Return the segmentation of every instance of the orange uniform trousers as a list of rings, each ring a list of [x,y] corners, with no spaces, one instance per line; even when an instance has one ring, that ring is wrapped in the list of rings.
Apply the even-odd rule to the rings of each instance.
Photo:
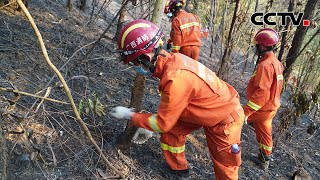
[[[262,152],[266,155],[271,155],[272,151],[273,142],[272,137],[272,122],[273,118],[276,114],[277,111],[258,111],[254,113],[248,118],[248,123],[253,123],[253,126],[255,130],[256,135],[256,139],[259,144],[259,147]]]
[[[214,126],[210,127],[203,127],[205,133],[208,146],[210,154],[214,167],[215,176],[217,180],[234,180],[238,179],[238,170],[241,163],[241,152],[236,154],[231,153],[231,145],[237,143],[240,147],[240,139],[241,131],[244,119],[243,108],[237,110],[239,116],[236,119],[231,116],[227,119],[228,123],[220,123]],[[202,126],[181,121],[178,121],[176,125],[168,132],[161,134],[161,142],[162,150],[165,159],[171,169],[176,170],[183,170],[187,169],[187,162],[184,151],[182,152],[173,153],[167,148],[163,148],[163,146],[178,147],[185,147],[186,136],[192,132],[202,127]]]
[[[197,61],[199,61],[200,47],[198,46],[184,46],[180,48],[179,52]]]

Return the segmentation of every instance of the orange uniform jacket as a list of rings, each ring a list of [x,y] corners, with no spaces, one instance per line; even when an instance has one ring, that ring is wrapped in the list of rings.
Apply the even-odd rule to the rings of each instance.
[[[200,40],[201,36],[200,29],[200,24],[197,16],[193,14],[189,13],[188,13],[184,10],[182,10],[173,18],[172,23],[172,27],[170,35],[171,40],[173,43],[172,48],[172,52],[179,52],[180,48],[184,46],[200,46],[201,41]]]
[[[158,56],[158,58],[154,75],[160,79],[159,89],[161,93],[161,102],[157,114],[147,114],[135,113],[132,118],[132,120],[137,126],[161,133],[162,132],[168,132],[176,124],[178,120],[203,126],[214,126],[230,117],[236,108],[236,106],[240,106],[238,94],[235,89],[228,84],[221,80],[210,70],[200,63],[180,53],[165,53],[166,57]]]
[[[244,107],[245,115],[248,116],[259,110],[260,111],[276,111],[280,106],[280,94],[282,89],[283,81],[283,66],[279,60],[275,56],[273,52],[267,52],[262,58],[256,70],[250,80],[247,89],[246,94],[248,101],[247,105]]]

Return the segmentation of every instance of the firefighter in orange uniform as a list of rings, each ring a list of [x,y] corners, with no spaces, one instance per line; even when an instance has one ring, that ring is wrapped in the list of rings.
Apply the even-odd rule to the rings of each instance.
[[[200,25],[198,18],[196,15],[189,13],[182,9],[184,4],[184,0],[168,0],[164,12],[172,21],[172,27],[170,35],[170,38],[168,42],[167,49],[172,49],[172,52],[177,53],[179,52],[185,55],[190,57],[195,60],[199,60],[201,38]],[[171,45],[172,42],[172,47]]]
[[[161,46],[161,39],[162,31],[156,26],[150,22],[145,20],[134,20],[124,26],[119,36],[118,45],[121,52],[121,56],[124,63],[133,65],[135,70],[142,75],[156,77],[160,79],[159,89],[161,93],[161,101],[157,113],[135,113],[132,109],[120,106],[113,108],[110,114],[119,119],[131,119],[135,125],[161,134],[161,148],[166,161],[178,178],[185,179],[189,178],[189,171],[185,154],[185,148],[186,136],[197,129],[203,128],[205,133],[210,153],[214,166],[215,175],[217,179],[238,179],[238,169],[241,163],[240,139],[241,131],[244,120],[244,113],[239,101],[239,96],[236,90],[232,86],[221,80],[210,70],[200,63],[180,53],[167,53]]]
[[[273,52],[276,45],[279,41],[278,33],[274,30],[269,28],[264,28],[257,32],[254,38],[254,43],[256,46],[256,53],[258,57],[257,67],[250,80],[247,89],[246,94],[248,102],[244,107],[245,116],[247,121],[252,123],[256,133],[256,138],[259,144],[259,151],[258,155],[260,162],[260,164],[265,171],[269,165],[270,156],[272,152],[272,121],[280,105],[280,95],[283,83],[283,66],[279,60],[275,56]]]

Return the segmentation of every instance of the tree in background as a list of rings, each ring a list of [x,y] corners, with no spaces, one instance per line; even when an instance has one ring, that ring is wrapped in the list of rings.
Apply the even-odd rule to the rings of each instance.
[[[124,7],[120,12],[118,21],[117,26],[116,35],[115,33],[114,40],[117,40],[120,32],[125,22],[126,10]],[[122,1],[122,5],[128,1],[124,0]],[[125,5],[126,7],[126,4]]]
[[[137,74],[135,78],[133,87],[131,95],[130,107],[134,107],[136,111],[141,111],[141,106],[143,98],[145,86],[145,77],[139,74]],[[129,121],[128,119],[127,125],[125,130],[119,137],[117,141],[117,145],[120,149],[125,150],[129,148],[131,144],[131,141],[137,129],[137,128],[130,119]],[[160,27],[163,14],[163,10],[165,6],[166,1],[162,0],[157,0],[154,6],[151,22],[155,24],[159,27]]]
[[[215,31],[214,26],[216,21],[217,5],[217,0],[211,0],[210,18],[209,21],[208,26],[210,31],[211,37],[211,44],[210,53],[209,57],[212,57],[214,49],[214,35]]]
[[[278,59],[282,62],[282,58],[285,48],[285,47],[287,43],[287,38],[288,32],[290,28],[291,23],[287,23],[284,28],[282,34],[281,43],[280,50],[278,55]],[[289,1],[288,12],[292,12],[294,8],[294,0],[291,0]],[[287,16],[286,22],[290,22],[288,17]]]
[[[233,32],[235,24],[237,18],[237,14],[239,7],[239,0],[236,0],[235,2],[235,6],[233,16],[229,30],[228,36],[224,51],[221,61],[220,66],[218,73],[218,76],[223,79],[225,80],[227,77],[230,61],[229,57],[232,50],[231,39],[232,41]]]
[[[296,31],[292,42],[292,46],[289,51],[286,60],[286,67],[284,72],[284,76],[285,80],[287,80],[292,70],[292,67],[295,62],[305,36],[308,30],[308,28],[309,27],[300,25],[301,26],[298,26]],[[305,7],[303,20],[309,20],[312,18],[313,12],[315,8],[317,3],[320,0],[308,0],[306,5]]]

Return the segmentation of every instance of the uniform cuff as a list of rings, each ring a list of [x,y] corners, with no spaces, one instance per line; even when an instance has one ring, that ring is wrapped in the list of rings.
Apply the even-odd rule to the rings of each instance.
[[[151,129],[150,128],[150,127],[148,123],[148,116],[149,118],[152,114],[136,113],[131,117],[131,119],[133,122],[135,126],[141,127],[148,130],[153,130]]]
[[[246,105],[243,106],[243,107],[245,115],[245,116],[249,117],[251,115],[256,111],[252,109]]]

